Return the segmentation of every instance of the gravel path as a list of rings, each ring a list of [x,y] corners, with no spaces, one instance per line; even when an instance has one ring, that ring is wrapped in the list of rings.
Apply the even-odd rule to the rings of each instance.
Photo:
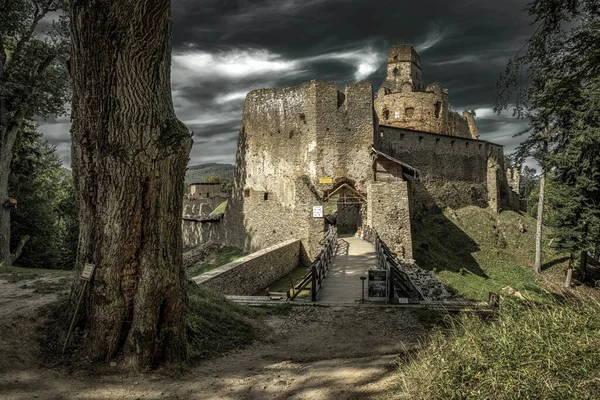
[[[409,310],[394,308],[312,307],[295,307],[289,315],[266,318],[266,337],[249,347],[202,363],[180,376],[169,376],[159,373],[140,375],[125,375],[117,373],[99,376],[77,371],[70,373],[49,370],[39,366],[33,357],[35,342],[32,335],[23,333],[34,331],[35,325],[32,312],[55,297],[47,295],[39,295],[10,283],[0,281],[0,330],[13,329],[11,335],[21,332],[23,337],[0,335],[0,353],[4,362],[0,363],[0,398],[8,400],[43,399],[303,399],[358,399],[381,398],[394,383],[395,356],[405,350],[417,347],[419,338],[426,332]]]

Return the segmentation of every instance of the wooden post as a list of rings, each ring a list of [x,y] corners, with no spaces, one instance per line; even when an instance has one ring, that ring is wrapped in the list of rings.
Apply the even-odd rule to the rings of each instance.
[[[312,269],[312,283],[311,298],[314,303],[317,299],[317,289],[318,291],[317,284],[317,266],[313,264]]]
[[[500,307],[500,296],[498,293],[490,292],[489,293],[488,303],[490,308],[495,311],[498,311]]]

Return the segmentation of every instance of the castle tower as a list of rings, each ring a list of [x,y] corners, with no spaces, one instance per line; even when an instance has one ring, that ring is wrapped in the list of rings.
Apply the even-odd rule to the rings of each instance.
[[[423,86],[421,64],[421,57],[411,45],[399,45],[390,48],[388,52],[387,71],[387,76],[382,86],[393,93],[404,92],[423,91]]]
[[[473,116],[467,111],[461,115],[450,109],[448,98],[448,90],[438,83],[433,83],[425,87],[422,80],[421,57],[411,45],[398,45],[389,49],[387,63],[387,75],[378,92],[374,102],[375,109],[380,124],[391,127],[475,139],[479,137],[477,127]]]

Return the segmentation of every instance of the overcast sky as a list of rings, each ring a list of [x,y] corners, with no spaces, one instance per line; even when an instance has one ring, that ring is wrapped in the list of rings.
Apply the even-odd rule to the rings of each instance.
[[[512,118],[511,111],[498,116],[493,113],[496,80],[509,58],[515,55],[532,31],[523,9],[527,1],[523,0],[436,0],[401,1],[397,0],[172,0],[173,14],[173,45],[172,78],[173,99],[177,116],[195,133],[190,165],[213,162],[233,163],[244,100],[247,92],[259,88],[294,86],[315,79],[337,82],[340,87],[349,82],[371,81],[375,92],[384,80],[387,49],[396,44],[413,44],[421,54],[424,84],[439,82],[449,89],[449,101],[456,111],[476,109],[480,138],[505,145],[505,152],[510,153],[521,139],[512,136],[526,127],[526,122]],[[69,116],[41,124],[40,129],[57,148],[66,166],[70,167],[70,130]]]

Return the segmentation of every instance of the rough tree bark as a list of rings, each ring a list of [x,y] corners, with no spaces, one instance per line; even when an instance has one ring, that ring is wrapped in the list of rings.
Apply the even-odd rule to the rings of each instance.
[[[9,197],[8,188],[10,173],[10,169],[12,158],[12,149],[19,130],[23,122],[24,114],[23,110],[14,111],[9,109],[5,96],[0,96],[0,262],[10,266],[20,255],[24,246],[30,237],[27,236],[22,238],[12,254],[10,249],[11,227],[11,210],[15,205]],[[0,38],[0,83],[4,84],[6,79],[5,75],[6,65],[6,55],[1,36]]]
[[[182,239],[181,222],[185,170],[192,142],[188,129],[175,117],[170,88],[171,20],[170,0],[80,0],[70,3],[72,50],[70,65],[73,92],[72,111],[72,154],[74,179],[80,211],[80,233],[77,262],[79,269],[87,262],[96,264],[96,272],[85,298],[85,318],[89,332],[85,348],[95,360],[106,360],[121,355],[136,369],[145,369],[161,361],[179,361],[186,357],[187,280],[182,264]]]

